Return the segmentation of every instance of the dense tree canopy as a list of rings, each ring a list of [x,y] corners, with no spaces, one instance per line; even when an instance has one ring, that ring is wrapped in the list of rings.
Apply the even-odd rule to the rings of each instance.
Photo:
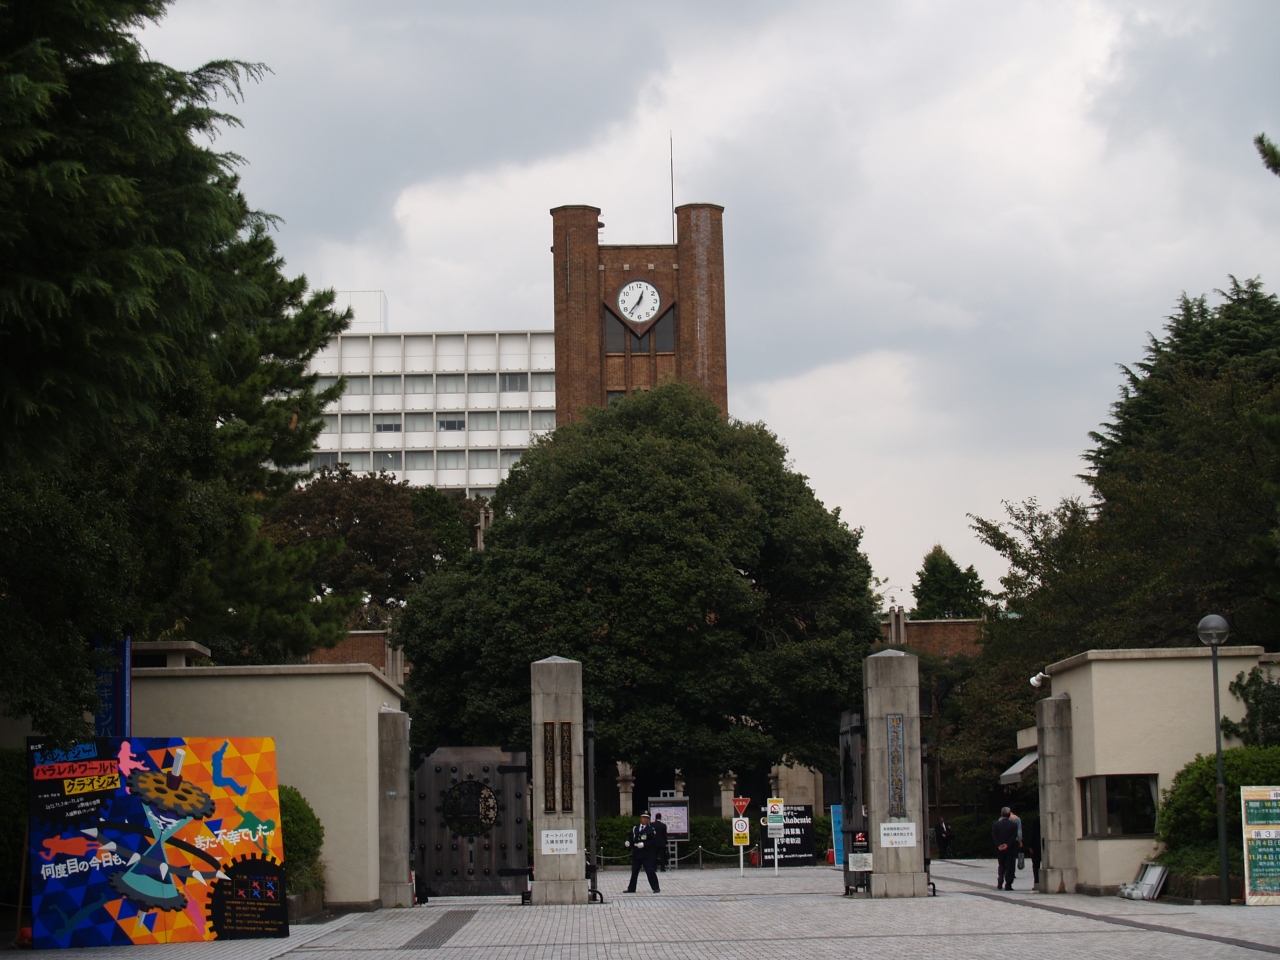
[[[356,597],[359,603],[352,626],[366,630],[387,626],[416,585],[446,562],[463,559],[471,548],[471,538],[463,514],[475,509],[475,502],[428,487],[416,489],[386,473],[355,475],[343,464],[335,472],[326,468],[309,482],[292,490],[268,513],[268,534],[280,545],[330,544],[341,549],[327,550],[315,570],[320,593]]]
[[[1235,641],[1280,649],[1280,623],[1277,619],[1276,483],[1280,473],[1280,302],[1257,282],[1233,282],[1216,303],[1184,296],[1161,336],[1152,338],[1143,362],[1123,370],[1124,384],[1111,421],[1093,436],[1096,445],[1087,454],[1092,501],[1067,500],[1047,511],[1034,501],[1008,506],[1005,521],[975,520],[977,534],[1010,563],[998,597],[1005,611],[986,625],[982,666],[964,690],[961,731],[944,752],[960,776],[975,784],[989,782],[1015,755],[1013,732],[1034,722],[1035,691],[1025,680],[1049,663],[1089,648],[1181,646],[1196,643],[1195,625],[1206,612],[1219,611],[1231,620]]]
[[[936,544],[925,556],[912,592],[916,600],[916,607],[912,612],[913,618],[921,619],[968,618],[981,617],[985,610],[986,593],[980,576],[972,565],[962,570],[940,544]]]
[[[819,503],[803,478],[787,468],[785,450],[763,426],[724,421],[713,403],[683,384],[664,384],[563,425],[528,452],[497,492],[485,549],[422,583],[394,628],[414,666],[410,682],[415,737],[420,744],[529,742],[529,662],[554,654],[583,661],[587,708],[595,713],[602,748],[619,759],[704,769],[746,769],[787,756],[801,762],[830,766],[840,710],[860,701],[861,660],[879,633],[868,562],[859,549],[859,535]]]
[[[211,105],[257,69],[223,62],[187,74],[147,59],[132,32],[167,6],[158,0],[51,0],[41,3],[0,3],[0,442],[0,653],[7,667],[0,689],[0,708],[55,736],[75,735],[94,706],[92,638],[184,636],[207,642],[221,661],[274,661],[340,638],[350,603],[317,594],[314,570],[324,549],[313,544],[279,547],[261,533],[260,511],[294,484],[321,427],[320,410],[341,391],[316,392],[306,364],[326,340],[346,326],[348,315],[332,310],[333,294],[309,294],[305,278],[286,278],[265,217],[250,210],[232,173],[233,157],[212,151],[206,141],[227,118]]]

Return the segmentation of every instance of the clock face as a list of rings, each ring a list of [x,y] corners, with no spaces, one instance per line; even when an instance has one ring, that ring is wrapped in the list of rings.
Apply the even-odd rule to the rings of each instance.
[[[626,284],[619,293],[617,300],[618,310],[622,317],[634,324],[646,323],[657,315],[661,304],[660,294],[654,286],[646,281],[638,280]]]

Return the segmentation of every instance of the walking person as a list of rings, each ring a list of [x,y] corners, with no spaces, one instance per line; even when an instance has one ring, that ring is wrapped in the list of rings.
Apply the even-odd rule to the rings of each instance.
[[[1038,887],[1041,858],[1041,843],[1040,822],[1038,818],[1027,822],[1024,829],[1023,849],[1032,866],[1034,885]]]
[[[1016,861],[1018,853],[1018,836],[1019,828],[1017,822],[1011,819],[1011,810],[1008,806],[1001,808],[1000,817],[993,826],[992,831],[993,842],[996,848],[996,855],[998,863],[998,872],[997,889],[1011,890],[1016,871]]]
[[[942,817],[935,826],[935,838],[939,853],[939,859],[948,860],[952,858],[952,852],[954,837],[954,828]]]
[[[669,858],[668,835],[668,828],[662,817],[662,813],[656,813],[654,817],[653,827],[657,840],[657,860],[661,871],[666,872]]]
[[[639,873],[643,869],[653,892],[660,892],[658,879],[654,868],[657,843],[656,833],[651,825],[649,812],[645,811],[640,818],[640,823],[632,828],[631,836],[624,844],[632,850],[632,867],[630,883],[624,892],[631,893],[636,892],[636,884]]]

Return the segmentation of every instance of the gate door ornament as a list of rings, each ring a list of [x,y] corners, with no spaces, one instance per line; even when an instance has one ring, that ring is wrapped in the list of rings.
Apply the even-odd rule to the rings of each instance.
[[[436,896],[514,895],[525,892],[530,871],[527,838],[529,807],[529,769],[524,751],[492,747],[442,747],[425,756],[414,774],[414,857],[418,900]]]

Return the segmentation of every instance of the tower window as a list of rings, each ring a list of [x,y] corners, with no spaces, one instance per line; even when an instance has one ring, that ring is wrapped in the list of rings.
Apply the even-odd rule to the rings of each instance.
[[[608,391],[606,395],[606,403],[612,403],[626,397],[626,391]]]
[[[645,354],[649,353],[650,335],[648,331],[642,336],[638,337],[633,333],[630,338],[630,348],[632,354]]]
[[[605,340],[606,353],[624,353],[627,331],[622,322],[606,310],[604,314]]]
[[[669,352],[674,352],[675,348],[674,325],[674,309],[667,311],[657,322],[652,329],[656,349],[658,353]]]

